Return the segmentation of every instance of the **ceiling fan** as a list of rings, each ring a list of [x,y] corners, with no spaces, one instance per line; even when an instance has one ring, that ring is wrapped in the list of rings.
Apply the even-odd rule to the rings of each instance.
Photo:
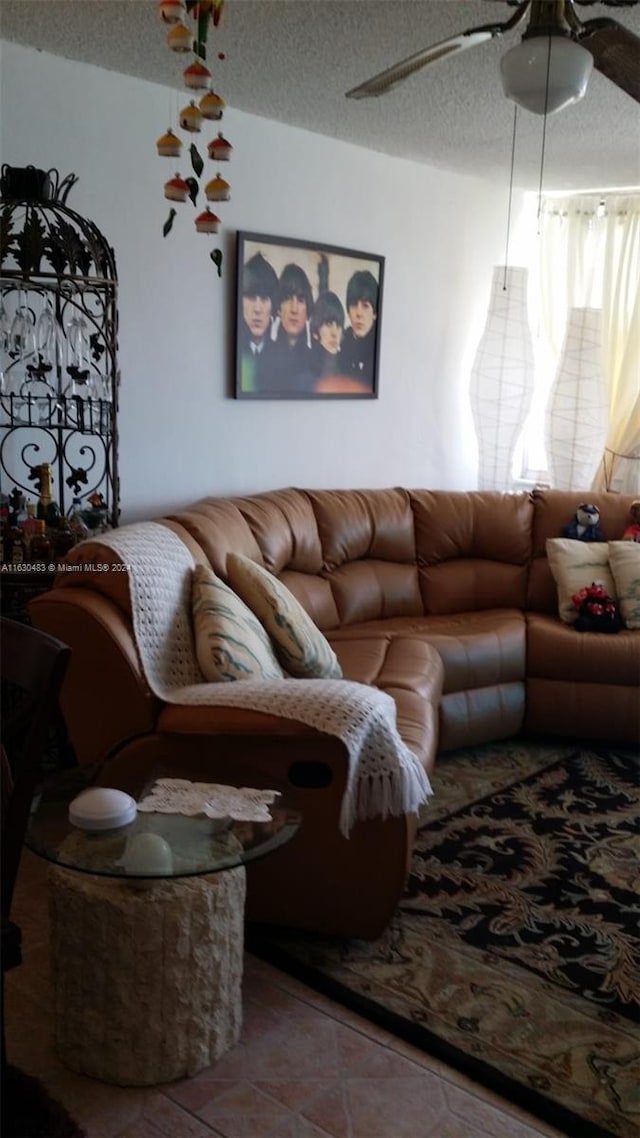
[[[525,26],[521,41],[501,58],[501,76],[505,94],[522,107],[539,114],[550,114],[580,99],[585,93],[593,67],[640,103],[640,38],[617,21],[609,18],[597,18],[581,22],[575,4],[590,5],[596,0],[506,0],[516,10],[506,22],[488,24],[461,32],[414,54],[347,92],[347,97],[355,99],[382,95],[429,64]],[[634,6],[639,0],[599,0],[610,7]]]

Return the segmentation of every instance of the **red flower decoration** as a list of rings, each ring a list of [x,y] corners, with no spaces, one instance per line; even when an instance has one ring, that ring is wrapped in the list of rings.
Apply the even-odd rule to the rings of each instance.
[[[572,604],[578,612],[576,628],[581,631],[606,631],[617,632],[621,626],[617,603],[607,593],[603,583],[594,582],[588,587],[584,587],[571,597]]]
[[[585,604],[589,609],[594,602],[604,604],[608,603],[613,605],[614,603],[607,593],[603,584],[598,582],[594,582],[588,587],[584,587],[571,597],[572,604],[576,609],[580,609]]]

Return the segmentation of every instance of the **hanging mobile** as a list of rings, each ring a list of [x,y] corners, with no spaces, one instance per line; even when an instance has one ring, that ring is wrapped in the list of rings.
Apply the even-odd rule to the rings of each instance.
[[[209,26],[218,27],[225,0],[158,0],[158,14],[163,24],[168,25],[167,42],[169,49],[179,54],[192,53],[193,61],[182,70],[183,86],[200,96],[193,99],[178,112],[178,128],[192,136],[201,132],[204,123],[218,121],[222,118],[225,106],[224,99],[212,89],[212,75],[206,64],[206,51]],[[194,175],[184,178],[179,173],[164,183],[164,197],[173,203],[185,203],[189,197],[196,207],[204,165],[202,157],[194,139],[187,147]],[[156,140],[156,152],[161,157],[179,158],[182,152],[183,142],[171,127]],[[230,184],[218,174],[206,183],[204,190],[207,202],[224,202],[230,199]],[[220,131],[207,145],[207,155],[214,161],[229,161],[233,147]],[[206,234],[219,232],[220,220],[208,206],[195,217],[195,231]],[[171,231],[177,211],[173,205],[162,227],[164,237]],[[223,256],[219,248],[209,254],[220,276]],[[218,52],[218,60],[225,59],[225,52]]]

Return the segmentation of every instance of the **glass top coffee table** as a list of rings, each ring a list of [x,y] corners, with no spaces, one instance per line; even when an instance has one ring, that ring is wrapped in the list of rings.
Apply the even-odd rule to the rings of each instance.
[[[271,804],[267,821],[242,821],[228,817],[138,812],[128,824],[103,831],[84,831],[69,823],[69,805],[86,785],[76,772],[66,772],[51,779],[36,798],[26,837],[27,847],[50,862],[51,953],[56,1051],[70,1069],[110,1084],[152,1086],[193,1075],[216,1061],[238,1041],[242,1022],[242,982],[244,939],[245,863],[271,853],[296,836],[302,817],[280,794]]]
[[[47,781],[34,802],[25,838],[26,847],[53,864],[92,875],[149,882],[217,873],[236,867],[268,854],[290,840],[301,824],[301,813],[292,807],[283,794],[277,792],[265,812],[270,815],[266,821],[243,820],[228,816],[221,818],[158,812],[140,813],[128,824],[98,831],[89,831],[72,825],[69,819],[69,805],[89,784],[79,771],[59,774]],[[154,786],[152,779],[140,796],[142,800]]]

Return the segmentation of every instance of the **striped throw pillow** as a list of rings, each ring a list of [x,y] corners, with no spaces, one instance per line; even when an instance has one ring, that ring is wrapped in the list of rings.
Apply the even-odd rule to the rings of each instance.
[[[192,608],[196,654],[200,668],[206,680],[211,682],[283,678],[283,671],[275,656],[270,640],[263,627],[243,601],[207,566],[199,565],[194,570],[192,588]]]
[[[233,588],[249,606],[261,622],[272,641],[279,661],[288,674],[297,678],[342,678],[342,671],[335,654],[329,643],[302,606],[282,582],[264,568],[243,555],[230,553],[227,558],[227,575]]]
[[[613,576],[620,605],[620,612],[625,626],[629,629],[640,629],[640,543],[634,541],[624,540],[608,542],[610,567]]]

